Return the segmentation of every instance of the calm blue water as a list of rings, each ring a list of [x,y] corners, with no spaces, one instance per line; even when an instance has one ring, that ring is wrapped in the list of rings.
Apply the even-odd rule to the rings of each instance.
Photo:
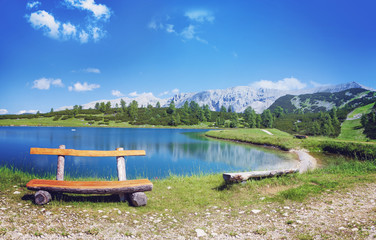
[[[126,165],[127,178],[145,177],[150,179],[157,178],[163,178],[171,174],[178,175],[187,175],[204,173],[218,173],[240,171],[278,169],[290,168],[296,165],[297,161],[291,155],[277,151],[245,145],[235,144],[223,141],[209,140],[199,135],[205,130],[179,129],[129,129],[107,128],[76,128],[72,132],[72,128],[52,127],[0,127],[0,165],[13,166],[18,169],[41,175],[56,173],[57,156],[37,155],[29,155],[30,147],[57,148],[61,145],[66,145],[66,149],[93,150],[114,150],[119,147],[129,150],[146,150],[146,156],[128,157]],[[117,178],[116,157],[75,157],[67,156],[65,162],[65,174],[74,177],[99,177],[108,179],[112,177]]]

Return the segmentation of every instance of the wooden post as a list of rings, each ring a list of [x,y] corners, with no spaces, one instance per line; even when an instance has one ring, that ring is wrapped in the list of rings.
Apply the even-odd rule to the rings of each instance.
[[[65,160],[65,156],[60,155],[58,156],[57,167],[57,171],[56,180],[60,180],[63,181],[64,179],[64,168]],[[65,145],[61,145],[60,144],[59,149],[65,149]]]
[[[119,156],[121,157],[116,157],[117,161],[118,181],[125,181],[126,179],[125,159],[124,156]],[[124,202],[126,198],[124,193],[121,193],[120,195],[119,193],[120,201]],[[125,150],[122,148],[117,148],[118,151]]]

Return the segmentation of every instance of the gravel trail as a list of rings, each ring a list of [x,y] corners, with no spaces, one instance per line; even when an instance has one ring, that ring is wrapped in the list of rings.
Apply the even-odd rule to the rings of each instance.
[[[76,209],[70,205],[50,210],[42,206],[37,206],[28,201],[23,201],[16,203],[7,196],[14,192],[1,193],[0,200],[0,239],[372,239],[376,237],[376,204],[376,183],[358,185],[351,189],[332,191],[328,191],[321,195],[310,199],[304,202],[293,202],[277,203],[265,202],[259,205],[250,205],[235,209],[230,207],[220,209],[214,205],[208,206],[206,210],[198,213],[174,214],[168,209],[157,213],[134,214],[138,209],[133,209],[126,211],[117,208],[100,210],[86,210]]]

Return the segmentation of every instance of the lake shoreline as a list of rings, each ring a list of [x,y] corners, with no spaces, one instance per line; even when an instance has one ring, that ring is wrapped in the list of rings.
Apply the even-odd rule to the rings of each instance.
[[[205,134],[206,137],[214,139],[227,141],[237,143],[247,144],[257,146],[263,146],[261,147],[276,149],[285,152],[294,153],[299,161],[298,165],[299,173],[303,173],[309,171],[309,170],[313,170],[317,168],[317,162],[318,162],[316,158],[309,154],[309,151],[305,149],[294,149],[286,150],[278,146],[270,144],[265,144],[259,143],[261,144],[251,142],[238,140],[228,139],[218,137],[214,137],[206,135]]]

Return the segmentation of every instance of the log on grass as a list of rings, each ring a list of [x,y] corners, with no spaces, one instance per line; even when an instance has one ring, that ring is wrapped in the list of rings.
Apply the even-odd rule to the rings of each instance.
[[[147,203],[147,197],[145,193],[143,192],[134,192],[136,193],[129,194],[129,201],[131,204],[131,205],[136,207],[145,206]]]
[[[35,200],[34,198],[35,203],[39,205],[43,205],[49,202],[52,198],[50,193],[46,191],[40,190],[35,193]]]
[[[262,178],[278,176],[287,174],[296,173],[300,170],[298,169],[283,169],[285,170],[281,170],[261,171],[246,172],[230,173],[225,173],[224,172],[223,177],[226,182],[238,182],[247,181],[248,179],[255,178]]]

